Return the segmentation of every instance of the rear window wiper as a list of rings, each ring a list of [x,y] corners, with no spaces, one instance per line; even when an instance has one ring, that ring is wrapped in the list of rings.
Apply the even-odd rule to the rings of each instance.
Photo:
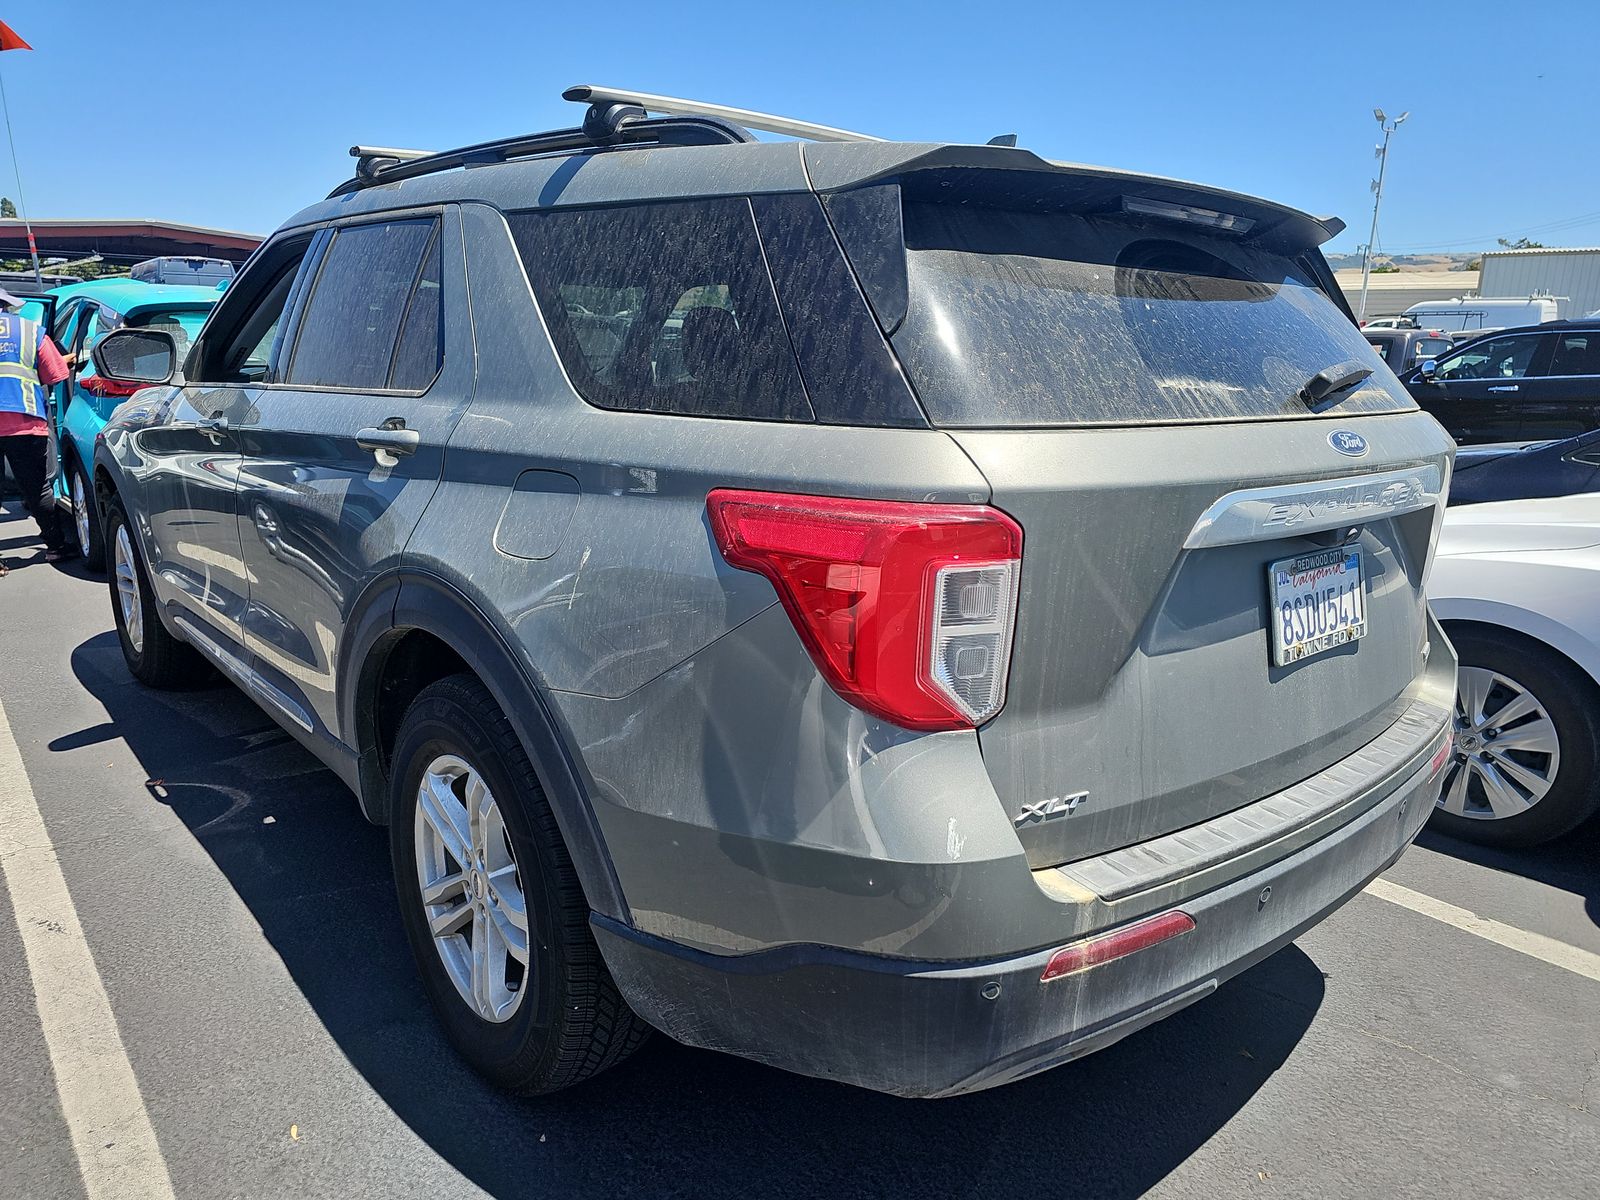
[[[1315,410],[1324,405],[1331,403],[1331,398],[1360,384],[1373,374],[1372,368],[1363,365],[1357,361],[1351,360],[1328,367],[1312,376],[1300,389],[1299,396],[1309,408]]]

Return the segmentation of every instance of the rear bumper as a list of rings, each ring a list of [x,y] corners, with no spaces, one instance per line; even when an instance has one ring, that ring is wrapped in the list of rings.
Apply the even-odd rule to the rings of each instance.
[[[1196,921],[1190,933],[1084,972],[1043,983],[1039,979],[1055,947],[997,960],[932,964],[813,946],[787,946],[741,955],[712,955],[596,916],[594,932],[614,977],[635,1011],[659,1029],[688,1044],[728,1052],[789,1070],[906,1096],[947,1096],[1007,1083],[1096,1050],[1215,991],[1221,982],[1270,955],[1338,907],[1397,859],[1425,823],[1437,798],[1441,775],[1425,760],[1399,779],[1386,797],[1334,831],[1270,864],[1174,903]]]

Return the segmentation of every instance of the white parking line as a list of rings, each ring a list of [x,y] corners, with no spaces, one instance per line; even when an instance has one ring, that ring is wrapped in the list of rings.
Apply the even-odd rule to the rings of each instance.
[[[1499,945],[1600,983],[1600,955],[1545,936],[1479,916],[1470,911],[1382,879],[1376,879],[1365,888],[1368,894],[1439,921]]]
[[[105,991],[86,941],[4,709],[0,704],[0,879],[7,888],[22,940],[63,1116],[69,1129],[84,1187],[90,1200],[172,1200],[171,1181]]]

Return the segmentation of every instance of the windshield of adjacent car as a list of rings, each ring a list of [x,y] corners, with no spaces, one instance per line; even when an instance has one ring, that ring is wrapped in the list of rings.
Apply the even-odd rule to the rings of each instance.
[[[1335,363],[1382,364],[1359,330],[1294,259],[1188,230],[1098,217],[913,202],[905,206],[909,308],[893,341],[933,421],[949,426],[1032,426],[1313,416],[1297,395],[1307,379]],[[1395,411],[1413,407],[1391,372],[1379,371],[1340,402],[1339,411]]]

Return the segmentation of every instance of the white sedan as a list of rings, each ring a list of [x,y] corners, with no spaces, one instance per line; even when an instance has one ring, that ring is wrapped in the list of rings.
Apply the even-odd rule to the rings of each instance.
[[[1452,835],[1494,845],[1528,846],[1559,836],[1592,816],[1600,803],[1600,581],[1600,493],[1555,498],[1520,500],[1449,508],[1428,586],[1429,600],[1461,657],[1454,761],[1431,824]]]

